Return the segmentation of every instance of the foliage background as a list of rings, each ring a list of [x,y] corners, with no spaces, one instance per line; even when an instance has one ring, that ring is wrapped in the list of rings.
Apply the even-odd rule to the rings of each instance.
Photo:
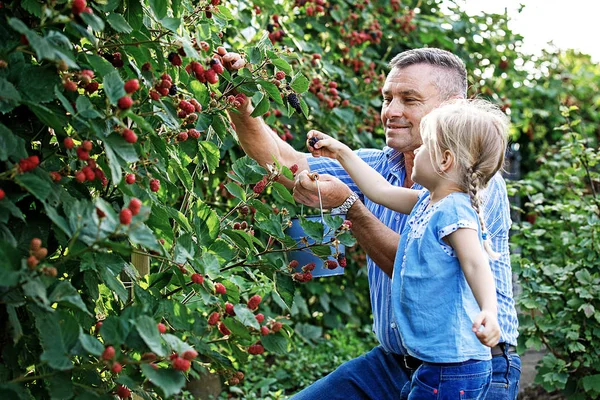
[[[600,129],[600,68],[585,55],[569,52],[532,57],[519,51],[520,37],[509,30],[506,15],[467,16],[457,5],[442,13],[439,1],[234,1],[222,2],[163,0],[88,2],[93,12],[73,15],[70,2],[3,1],[0,29],[0,58],[8,64],[0,70],[0,152],[2,188],[7,195],[0,203],[0,222],[3,332],[0,371],[2,390],[19,397],[103,397],[123,384],[144,397],[174,395],[190,380],[215,375],[231,394],[239,397],[288,395],[335,366],[320,357],[325,350],[355,357],[363,347],[345,348],[358,337],[369,347],[370,310],[364,256],[358,248],[347,252],[348,266],[345,275],[293,285],[281,249],[292,245],[281,230],[299,209],[271,176],[267,192],[256,195],[251,188],[268,173],[242,155],[224,110],[233,106],[227,98],[233,85],[250,97],[269,125],[296,148],[304,149],[303,133],[314,127],[336,135],[353,147],[382,147],[384,134],[379,124],[380,92],[390,58],[402,50],[424,46],[440,47],[454,52],[467,63],[471,96],[485,97],[501,105],[513,120],[513,163],[519,162],[525,181],[514,188],[524,197],[520,211],[529,218],[517,227],[515,269],[523,289],[518,301],[522,308],[539,312],[523,314],[520,348],[542,347],[550,350],[537,379],[547,390],[562,389],[579,398],[599,395],[598,355],[590,351],[599,328],[598,253],[597,152]],[[251,66],[243,71],[225,71],[216,85],[202,84],[183,70],[191,60],[207,66],[212,53],[220,46],[244,54]],[[260,386],[251,375],[238,387],[226,385],[237,371],[268,375],[290,363],[285,354],[291,349],[314,361],[315,376],[293,372]],[[84,164],[61,144],[66,136],[94,142],[93,157],[109,181],[76,182],[74,175]],[[66,61],[70,71],[92,69],[101,88],[94,94],[64,90],[60,60]],[[283,331],[262,337],[245,302],[255,293],[264,297],[259,310],[271,321],[285,322]],[[192,345],[200,354],[187,374],[173,369],[167,355],[174,350],[180,353]],[[169,73],[180,92],[156,102],[147,97],[162,73]],[[178,95],[199,100],[203,109],[191,124],[177,117]],[[145,204],[129,230],[119,225],[117,213],[135,196]],[[123,93],[123,82],[136,77],[142,85],[129,112],[114,107]],[[40,237],[49,254],[33,272],[27,266],[30,239]],[[119,348],[124,371],[114,375],[100,352],[109,343]],[[150,257],[149,276],[140,276],[131,263],[131,253],[140,251]],[[261,369],[263,355],[248,355],[247,348],[261,338],[272,368]],[[216,310],[233,334],[224,336],[205,321]],[[38,154],[41,166],[27,173],[17,173],[19,160]],[[203,134],[199,141],[176,142],[180,130],[194,127]],[[113,129],[133,128],[140,140],[131,146]],[[148,350],[160,355],[156,374],[140,356]],[[285,71],[290,87],[269,85],[278,70]],[[289,92],[300,95],[302,112],[295,112],[287,100]],[[167,56],[184,48],[183,66],[172,66]],[[191,285],[189,277],[192,271],[207,276],[204,285]],[[225,318],[225,301],[236,305],[237,318]],[[159,320],[167,324],[170,336],[159,336],[154,326]],[[254,216],[241,213],[244,201],[259,211]],[[564,234],[565,220],[584,236]],[[225,284],[227,296],[214,295],[216,282]],[[128,186],[122,179],[126,173],[136,174],[137,182]],[[161,190],[150,191],[150,179],[160,179]],[[124,66],[108,61],[119,51]],[[62,173],[60,182],[51,181],[50,171]],[[209,51],[194,47],[194,41],[208,43]],[[555,329],[564,320],[574,321],[567,329]],[[570,121],[560,105],[577,113]],[[231,229],[243,221],[252,226],[244,230]],[[100,208],[109,217],[100,220],[95,209]],[[94,324],[104,319],[99,337]]]

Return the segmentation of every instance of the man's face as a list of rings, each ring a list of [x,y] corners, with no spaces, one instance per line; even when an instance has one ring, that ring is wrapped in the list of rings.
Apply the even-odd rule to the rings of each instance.
[[[422,143],[419,128],[422,117],[441,104],[439,91],[434,84],[434,76],[440,72],[437,68],[426,64],[418,64],[403,68],[393,68],[387,77],[382,91],[383,99],[383,104],[381,112],[381,119],[385,130],[387,146],[404,153],[412,151],[419,147]]]

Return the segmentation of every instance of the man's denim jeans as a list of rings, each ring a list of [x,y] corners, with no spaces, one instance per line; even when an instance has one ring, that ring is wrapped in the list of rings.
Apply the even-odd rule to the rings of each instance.
[[[385,351],[382,347],[378,346],[366,354],[343,364],[330,374],[314,383],[292,397],[293,400],[375,400],[400,399],[403,387],[410,382],[411,371],[404,368],[401,357]],[[516,400],[519,386],[521,362],[518,354],[506,354],[492,358],[493,372],[492,383],[485,399],[490,400]],[[410,383],[406,387],[407,394],[410,387]]]
[[[470,360],[462,363],[446,364],[434,364],[426,363],[420,366],[414,373],[410,383],[407,384],[401,399],[416,400],[484,400],[490,387],[492,378],[492,361]]]
[[[516,400],[518,395],[521,372],[521,360],[518,354],[511,354],[505,349],[504,354],[492,357],[493,371],[492,383],[485,400]]]

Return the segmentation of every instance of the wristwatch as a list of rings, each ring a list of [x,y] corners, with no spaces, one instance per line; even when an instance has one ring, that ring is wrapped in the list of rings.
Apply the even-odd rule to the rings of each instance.
[[[357,194],[353,192],[351,194],[340,206],[336,207],[331,210],[331,214],[346,214],[348,211],[359,198]]]

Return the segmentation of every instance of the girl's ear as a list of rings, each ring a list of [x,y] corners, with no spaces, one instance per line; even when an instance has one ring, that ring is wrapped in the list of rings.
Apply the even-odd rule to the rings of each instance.
[[[449,150],[445,150],[442,155],[440,168],[442,173],[443,172],[449,172],[450,170],[453,166],[455,162],[455,155]]]

